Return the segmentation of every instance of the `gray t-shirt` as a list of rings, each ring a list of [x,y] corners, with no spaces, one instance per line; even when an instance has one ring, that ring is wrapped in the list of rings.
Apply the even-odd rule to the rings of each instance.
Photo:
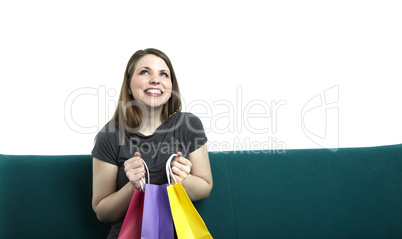
[[[157,128],[157,129],[152,135],[146,136],[140,133],[136,133],[132,135],[125,135],[124,142],[122,139],[122,134],[117,127],[114,122],[109,123],[98,133],[94,147],[92,151],[92,157],[93,157],[118,166],[117,185],[117,191],[129,182],[124,171],[124,162],[128,159],[134,156],[134,152],[140,152],[141,156],[148,166],[150,173],[151,183],[159,185],[166,184],[167,180],[165,166],[168,159],[173,153],[182,152],[184,157],[189,159],[189,154],[205,144],[207,140],[202,123],[198,117],[190,113],[177,112]],[[124,218],[122,218],[112,223],[110,232],[107,238],[109,239],[118,237]]]
[[[167,183],[167,179],[165,169],[166,162],[172,153],[182,152],[184,157],[188,159],[189,154],[205,144],[207,140],[202,123],[198,117],[190,113],[177,112],[165,122],[161,124],[153,134],[146,136],[140,133],[136,133],[130,136],[126,136],[122,147],[121,148],[122,134],[113,122],[104,127],[98,134],[92,153],[93,157],[118,166],[117,189],[122,188],[128,181],[124,171],[124,162],[128,159],[134,156],[134,152],[140,152],[143,159],[149,168],[151,181],[150,183],[159,185]]]

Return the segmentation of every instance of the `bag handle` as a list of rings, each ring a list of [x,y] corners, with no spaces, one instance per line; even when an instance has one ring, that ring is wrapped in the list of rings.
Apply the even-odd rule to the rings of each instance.
[[[173,184],[171,184],[170,175],[172,175],[173,177],[174,183],[177,183],[176,179],[174,178],[171,168],[171,162],[173,158],[177,156],[177,154],[172,154],[169,158],[166,163],[166,173],[168,181],[168,184],[171,185]]]
[[[141,178],[140,181],[141,191],[144,192],[145,181],[144,178]]]
[[[170,174],[173,175],[173,171],[172,173],[171,166],[171,161],[174,160],[172,159],[178,155],[176,154],[172,154],[169,158],[166,163],[166,173],[169,186],[170,184],[171,186]],[[141,191],[144,191],[144,188],[146,183],[150,184],[150,178],[149,169],[145,161],[142,158],[142,160],[147,172],[147,181],[143,178],[140,179]],[[174,175],[173,177],[174,183],[177,183],[176,178],[175,180]]]
[[[141,159],[143,162],[144,166],[146,170],[147,177],[148,181],[147,179],[148,185],[150,182],[150,176],[148,167],[146,163],[143,159]],[[144,191],[144,189],[146,182],[144,178],[142,178],[140,179],[141,191],[145,192]]]

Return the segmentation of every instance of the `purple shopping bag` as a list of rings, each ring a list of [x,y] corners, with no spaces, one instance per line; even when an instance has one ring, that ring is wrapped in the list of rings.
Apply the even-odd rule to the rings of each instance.
[[[174,229],[170,206],[166,186],[167,188],[168,184],[161,185],[145,184],[145,191],[142,222],[141,239],[174,239]]]

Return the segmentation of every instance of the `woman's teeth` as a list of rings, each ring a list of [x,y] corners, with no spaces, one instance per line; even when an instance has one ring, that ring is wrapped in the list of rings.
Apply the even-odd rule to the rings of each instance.
[[[150,89],[146,91],[148,93],[159,94],[163,93],[159,90],[155,89]]]

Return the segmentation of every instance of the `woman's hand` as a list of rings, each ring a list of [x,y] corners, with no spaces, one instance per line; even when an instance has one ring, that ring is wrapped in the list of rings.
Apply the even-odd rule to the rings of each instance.
[[[185,180],[191,172],[192,164],[189,159],[184,158],[181,152],[178,152],[177,155],[176,159],[173,161],[172,165],[172,169],[173,175],[177,182],[183,182],[183,180]]]
[[[141,154],[138,152],[136,152],[133,157],[125,161],[124,165],[124,169],[127,177],[131,183],[134,189],[139,190],[141,189],[141,184],[140,180],[145,177],[145,171],[143,162],[141,158]]]

